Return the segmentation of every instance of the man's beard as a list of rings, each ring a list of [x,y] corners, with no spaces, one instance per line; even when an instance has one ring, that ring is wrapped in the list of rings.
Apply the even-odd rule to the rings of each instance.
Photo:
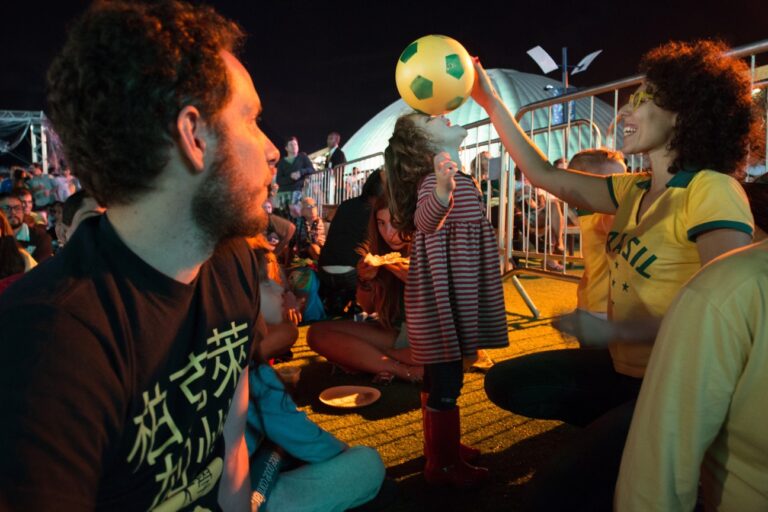
[[[221,133],[219,137],[220,144],[208,176],[192,200],[192,211],[193,219],[199,228],[209,240],[216,242],[227,238],[253,236],[266,230],[268,218],[254,190],[238,183],[236,177],[235,164],[226,135]]]

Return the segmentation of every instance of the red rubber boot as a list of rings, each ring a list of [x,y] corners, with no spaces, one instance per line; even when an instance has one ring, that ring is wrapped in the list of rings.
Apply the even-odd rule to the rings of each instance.
[[[434,485],[448,485],[462,489],[478,487],[488,478],[488,469],[472,466],[464,461],[460,455],[460,419],[458,407],[452,409],[443,411],[436,411],[428,408],[424,409],[425,421],[425,453],[426,463],[424,471],[424,476],[427,483]]]
[[[474,463],[479,460],[481,453],[479,449],[460,443],[460,456],[465,462]],[[427,416],[425,412],[427,406],[427,402],[429,394],[423,391],[420,393],[423,425],[423,432],[427,432]],[[425,437],[425,444],[426,442],[426,435]],[[426,447],[424,451],[426,454]]]

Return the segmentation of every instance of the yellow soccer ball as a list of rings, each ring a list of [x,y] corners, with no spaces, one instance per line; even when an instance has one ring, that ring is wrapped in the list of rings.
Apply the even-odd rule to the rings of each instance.
[[[411,43],[402,53],[398,59],[395,76],[398,92],[405,102],[415,110],[431,115],[440,115],[453,110],[462,105],[470,95],[475,77],[474,67],[470,55],[458,41],[444,35],[427,35]]]

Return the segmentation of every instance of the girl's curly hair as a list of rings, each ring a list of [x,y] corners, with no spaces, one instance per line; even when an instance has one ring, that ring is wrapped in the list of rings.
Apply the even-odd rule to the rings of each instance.
[[[415,229],[414,220],[419,184],[424,177],[434,170],[433,160],[436,153],[432,146],[428,137],[413,121],[414,117],[424,114],[412,113],[400,117],[396,122],[392,136],[384,153],[388,202],[392,217],[392,225],[400,231],[403,240],[410,240]]]
[[[101,205],[126,204],[151,188],[168,160],[173,139],[177,136],[175,121],[182,107],[194,104],[208,122],[219,132],[218,115],[231,94],[227,69],[220,53],[224,50],[235,53],[245,37],[238,25],[220,15],[210,7],[171,0],[136,2],[125,0],[97,0],[72,27],[65,45],[48,71],[48,99],[53,124],[60,135],[73,171]]]
[[[668,148],[678,154],[668,170],[671,174],[684,169],[691,170],[710,169],[725,173],[731,173],[743,166],[748,150],[751,135],[757,127],[751,100],[751,86],[747,65],[741,60],[725,55],[729,48],[722,41],[703,40],[692,42],[669,42],[650,51],[642,57],[639,68],[646,75],[649,91],[654,94],[654,102],[661,108],[677,113],[677,121]]]

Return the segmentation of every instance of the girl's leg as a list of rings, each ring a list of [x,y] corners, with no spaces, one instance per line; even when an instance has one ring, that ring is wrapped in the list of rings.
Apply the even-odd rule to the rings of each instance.
[[[308,345],[315,351],[330,361],[339,364],[344,367],[376,374],[386,372],[405,380],[414,380],[420,377],[421,371],[420,367],[400,363],[398,359],[389,354],[397,337],[397,331],[393,329],[387,329],[378,324],[365,322],[341,321],[330,322],[319,322],[310,326],[307,336]]]
[[[425,454],[426,462],[424,476],[428,483],[442,485],[449,485],[460,488],[474,487],[485,481],[488,475],[487,469],[469,465],[461,458],[460,429],[460,418],[459,409],[456,404],[463,382],[463,364],[461,360],[447,363],[425,365],[425,386],[429,393],[423,413],[424,417]]]

